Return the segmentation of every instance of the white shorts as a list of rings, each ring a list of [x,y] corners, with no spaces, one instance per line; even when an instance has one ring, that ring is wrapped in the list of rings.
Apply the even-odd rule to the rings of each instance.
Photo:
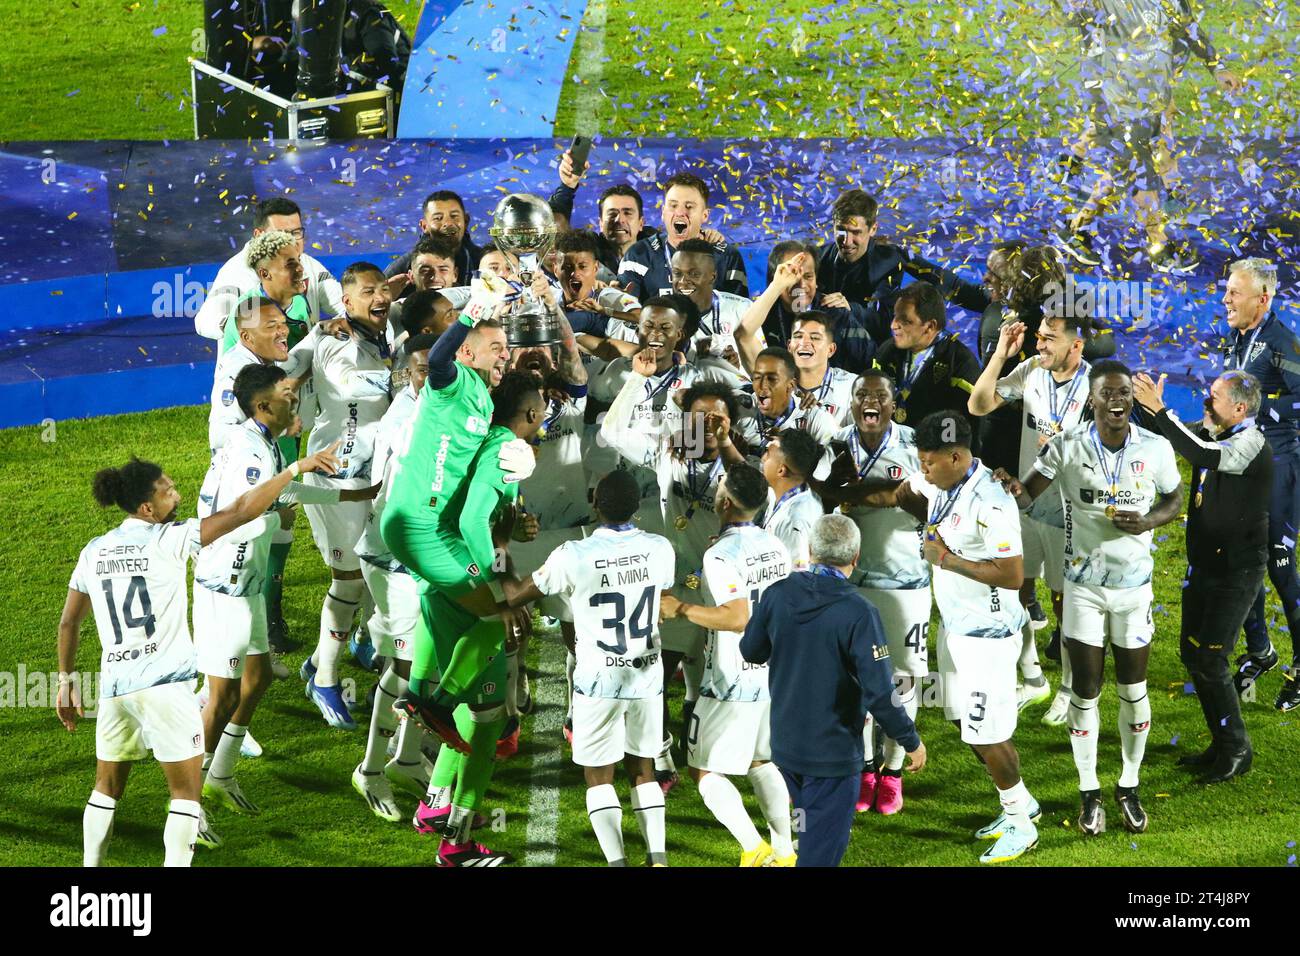
[[[928,675],[928,637],[931,608],[931,589],[927,587],[903,590],[859,589],[860,593],[876,607],[880,615],[887,639],[893,673],[922,679]]]
[[[695,703],[687,742],[688,766],[706,771],[729,775],[746,775],[754,762],[771,761],[770,730],[770,701],[724,701],[702,696]]]
[[[360,571],[360,561],[355,552],[355,546],[363,531],[369,514],[370,501],[357,501],[318,505],[307,504],[302,507],[310,522],[313,538],[327,567],[343,571]],[[312,472],[303,476],[303,482],[314,487],[341,488],[339,482],[320,478]]]
[[[1131,588],[1114,588],[1074,583],[1067,580],[1064,586],[1064,600],[1062,630],[1063,637],[1096,647],[1103,647],[1108,639],[1114,648],[1135,649],[1149,646],[1154,634],[1152,614],[1152,588],[1150,583]]]
[[[408,662],[412,660],[413,636],[421,610],[419,585],[409,573],[391,571],[366,561],[361,561],[362,576],[374,602],[374,610],[368,622],[368,629],[378,655]]]
[[[583,540],[585,536],[583,526],[541,531],[532,542],[511,542],[508,549],[519,579],[524,580],[543,565],[552,552],[566,542]],[[545,596],[535,604],[541,614],[560,620],[573,622],[573,615],[567,598],[560,594]]]
[[[573,759],[575,764],[586,767],[604,767],[620,763],[626,754],[653,758],[662,751],[665,738],[663,724],[663,695],[638,699],[618,699],[591,697],[576,693],[572,697]]]
[[[193,634],[199,672],[213,677],[236,679],[243,675],[246,657],[268,654],[267,620],[265,598],[261,593],[243,596],[231,596],[207,589],[196,582],[193,591]]]
[[[1062,592],[1064,580],[1063,573],[1065,538],[1063,529],[1042,522],[1021,513],[1021,522],[1024,571],[1025,578],[1043,578],[1053,592]]]
[[[201,710],[194,692],[192,679],[149,687],[123,696],[99,699],[97,706],[96,733],[96,754],[99,761],[119,763],[144,759],[151,749],[156,760],[166,763],[185,761],[205,753]]]
[[[996,744],[1012,739],[1017,723],[1017,667],[1021,646],[1018,636],[1003,638],[982,638],[943,632],[939,644],[939,671],[943,686],[943,702],[946,719],[961,721],[961,741],[970,744]]]

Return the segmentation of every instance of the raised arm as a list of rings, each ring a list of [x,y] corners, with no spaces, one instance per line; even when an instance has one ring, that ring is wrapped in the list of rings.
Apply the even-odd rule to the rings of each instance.
[[[1017,322],[1003,325],[1000,330],[997,347],[977,379],[968,399],[968,409],[971,414],[982,416],[990,413],[1005,404],[1003,397],[998,393],[997,386],[1005,363],[1018,355],[1023,345],[1025,334],[1025,323]]]
[[[602,420],[599,435],[606,445],[615,449],[623,457],[634,464],[654,468],[662,450],[663,442],[661,434],[647,422],[644,428],[630,427],[631,415],[643,396],[648,371],[653,371],[655,364],[651,351],[647,349],[633,358],[633,368]]]
[[[265,515],[298,474],[319,471],[329,474],[337,470],[340,464],[334,454],[340,442],[336,442],[329,447],[291,465],[276,475],[246,492],[225,508],[201,520],[200,527],[200,545],[205,546],[234,530]]]

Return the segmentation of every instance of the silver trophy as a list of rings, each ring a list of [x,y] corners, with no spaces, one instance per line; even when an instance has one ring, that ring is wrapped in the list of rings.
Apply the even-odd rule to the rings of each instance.
[[[561,328],[557,317],[531,291],[532,282],[543,261],[554,245],[556,233],[554,217],[548,203],[534,195],[513,193],[504,197],[496,208],[490,233],[498,248],[517,261],[517,271],[522,287],[521,294],[503,320],[510,347],[548,346],[561,341]]]

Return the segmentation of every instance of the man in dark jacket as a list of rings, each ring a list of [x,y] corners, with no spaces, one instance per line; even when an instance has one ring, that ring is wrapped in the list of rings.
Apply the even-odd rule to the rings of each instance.
[[[784,777],[794,805],[796,823],[802,820],[797,866],[837,866],[847,850],[864,756],[863,727],[869,711],[890,738],[901,742],[909,756],[908,771],[922,770],[927,753],[911,718],[893,697],[893,677],[888,646],[878,612],[847,579],[859,560],[860,534],[856,524],[845,515],[824,515],[814,527],[811,543],[812,573],[795,574],[769,587],[753,610],[739,647],[747,662],[769,665],[769,691],[771,698],[771,755]]]
[[[463,283],[468,284],[473,271],[477,269],[483,251],[473,241],[469,233],[470,220],[462,198],[454,192],[446,190],[436,190],[426,197],[422,206],[422,216],[419,222],[421,237],[439,233],[455,244],[456,250],[455,262],[457,274]],[[411,265],[415,255],[413,250],[392,262],[385,271],[386,277],[391,278],[411,271]],[[402,298],[416,291],[413,284],[409,284],[394,297]]]

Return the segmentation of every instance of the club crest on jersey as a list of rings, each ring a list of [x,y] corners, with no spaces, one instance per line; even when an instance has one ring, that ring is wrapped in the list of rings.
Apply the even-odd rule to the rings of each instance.
[[[256,484],[260,476],[260,468],[256,467],[248,467],[246,473],[246,477],[249,484],[252,485]]]
[[[333,548],[331,551],[332,558],[337,561],[341,560],[343,555],[341,549]]]
[[[494,693],[496,689],[496,685],[495,682],[485,682],[482,686],[482,693],[485,695],[490,695]]]
[[[903,468],[898,465],[890,465],[887,470],[887,473],[890,480],[900,480],[903,476]]]
[[[224,405],[229,406],[233,404],[235,400],[235,396],[233,390],[227,389],[221,393],[221,400]]]
[[[1144,473],[1145,464],[1142,460],[1138,460],[1130,463],[1131,472],[1136,475]]]
[[[394,638],[393,641],[395,649],[399,650],[403,650],[406,648],[407,644],[406,640],[403,638]]]
[[[475,577],[480,576],[480,569],[477,563],[472,563],[466,567],[467,573]]]
[[[231,669],[234,669],[238,667],[240,662],[240,658],[238,656],[234,656],[228,659],[228,664]]]
[[[890,654],[889,649],[887,645],[874,645],[872,648],[872,652],[873,660],[877,661],[889,658]]]
[[[195,734],[192,738],[192,744],[195,748],[199,747],[202,741],[202,734]]]
[[[1247,362],[1252,362],[1259,358],[1266,347],[1266,343],[1262,342],[1255,342],[1250,348],[1249,353],[1246,359]]]
[[[945,362],[935,362],[933,365],[933,376],[934,380],[941,381],[949,377],[949,365]]]

